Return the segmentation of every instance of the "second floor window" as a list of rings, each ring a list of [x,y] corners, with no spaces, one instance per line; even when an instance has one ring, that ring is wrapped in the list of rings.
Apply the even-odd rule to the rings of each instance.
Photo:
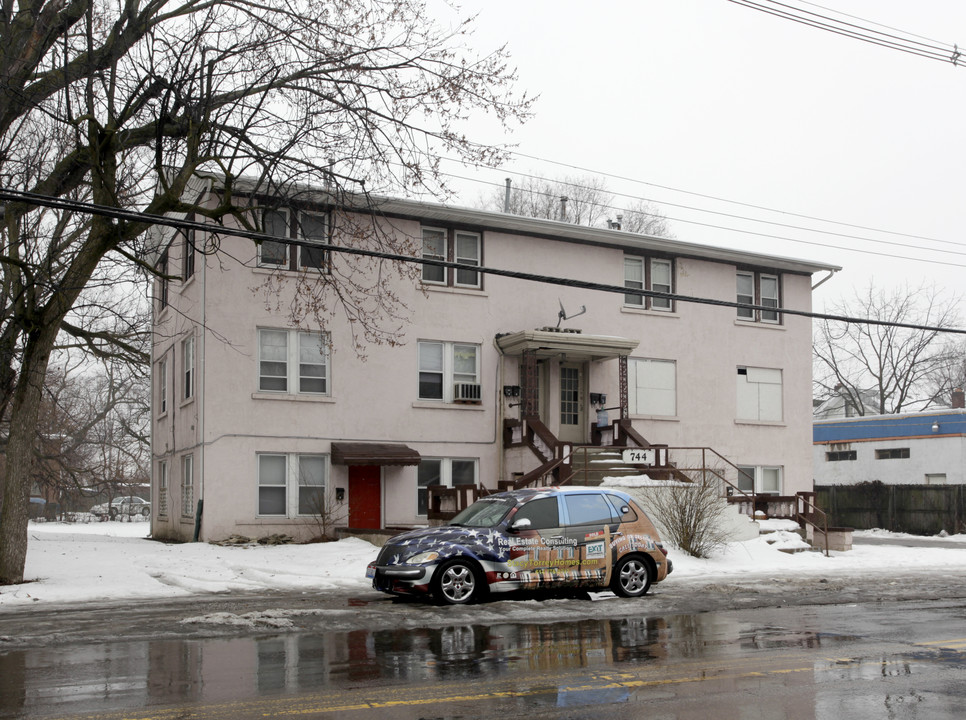
[[[464,267],[453,269],[432,265],[423,265],[422,274],[423,282],[434,285],[447,285],[468,288],[481,288],[481,277],[478,269],[482,263],[482,237],[479,233],[457,230],[423,227],[422,232],[422,255],[423,259],[454,262]]]
[[[187,400],[194,396],[195,370],[195,338],[192,336],[185,339],[182,343],[183,390],[183,399]]]
[[[782,373],[780,369],[745,367],[737,367],[737,419],[768,422],[779,422],[783,420]]]
[[[266,210],[263,215],[263,228],[266,235],[282,238],[291,238],[294,220],[295,235],[301,242],[324,244],[329,243],[329,222],[327,214],[304,211],[296,211],[284,209]],[[329,268],[329,254],[325,249],[268,240],[263,240],[258,249],[258,266],[290,270],[316,269],[327,272]]]
[[[779,277],[775,275],[746,271],[738,271],[736,277],[736,302],[744,304],[761,306],[765,308],[776,308],[772,310],[768,309],[757,310],[750,308],[739,307],[736,314],[739,319],[769,323],[780,323],[780,316],[778,309],[780,305],[780,286]]]
[[[167,412],[167,360],[162,358],[157,365],[158,387],[158,414],[162,415]]]
[[[673,293],[673,266],[670,260],[653,258],[631,257],[624,257],[624,287],[630,289],[645,290],[667,293]],[[624,304],[628,306],[664,311],[673,311],[673,303],[670,298],[658,297],[646,297],[635,294],[624,294]]]
[[[262,392],[269,392],[328,395],[330,391],[329,362],[329,342],[327,333],[310,333],[291,330],[258,329],[259,352],[258,357],[258,389]]]

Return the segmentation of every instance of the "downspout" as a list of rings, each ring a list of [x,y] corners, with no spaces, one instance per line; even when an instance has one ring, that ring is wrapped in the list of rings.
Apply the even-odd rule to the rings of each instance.
[[[828,271],[829,273],[826,277],[822,278],[819,282],[812,286],[811,289],[813,291],[815,290],[833,277],[838,271],[837,269],[833,269]]]

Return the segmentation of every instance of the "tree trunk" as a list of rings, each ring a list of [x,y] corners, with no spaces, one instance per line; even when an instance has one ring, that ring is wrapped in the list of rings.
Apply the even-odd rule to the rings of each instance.
[[[6,473],[3,485],[3,503],[0,509],[0,585],[23,583],[27,546],[28,509],[32,472],[36,459],[34,443],[36,436],[43,384],[52,345],[57,332],[48,328],[31,337],[28,342],[10,409],[12,419],[6,457]]]

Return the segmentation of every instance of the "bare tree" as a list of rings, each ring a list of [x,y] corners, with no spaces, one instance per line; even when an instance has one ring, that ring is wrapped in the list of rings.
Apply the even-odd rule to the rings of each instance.
[[[815,365],[815,395],[820,398],[839,396],[859,415],[865,415],[871,399],[879,415],[929,407],[936,399],[936,391],[930,385],[932,380],[947,373],[957,360],[957,354],[943,330],[954,328],[958,322],[953,301],[944,300],[936,289],[927,287],[880,290],[871,286],[857,293],[851,301],[829,308],[829,314],[899,323],[909,327],[823,320],[817,322],[813,346]]]
[[[593,227],[619,227],[629,232],[667,237],[672,237],[666,218],[654,205],[645,200],[639,200],[624,210],[619,209],[616,199],[607,189],[606,181],[596,175],[567,176],[551,179],[535,176],[527,176],[515,183],[511,183],[509,203],[506,202],[506,189],[499,189],[481,200],[481,205],[488,209],[529,217],[556,220]]]
[[[672,542],[685,553],[694,557],[706,558],[730,539],[729,532],[722,522],[727,506],[720,493],[720,468],[712,472],[701,472],[689,473],[692,477],[690,482],[670,481],[665,485],[651,489],[648,495],[648,502],[662,530],[662,538]]]
[[[29,484],[35,461],[38,418],[49,361],[63,333],[92,353],[140,359],[141,349],[125,336],[127,314],[123,304],[89,304],[86,294],[106,286],[117,262],[158,272],[146,259],[147,220],[75,213],[69,203],[84,199],[101,206],[161,215],[178,211],[215,224],[230,217],[245,220],[234,193],[238,178],[251,178],[247,191],[252,198],[284,196],[302,185],[321,185],[327,178],[336,190],[447,193],[437,166],[441,152],[484,165],[501,161],[501,149],[474,144],[463,132],[463,123],[473,112],[487,111],[505,126],[528,116],[530,100],[513,92],[514,76],[503,50],[478,56],[467,48],[470,24],[446,31],[432,23],[421,0],[266,0],[255,6],[241,1],[157,0],[24,0],[3,3],[0,27],[0,190],[7,198],[0,241],[0,415],[10,418],[0,524],[0,585],[23,581]],[[200,171],[224,177],[224,192],[217,207],[194,207],[186,190]],[[66,201],[60,210],[41,211],[20,192]],[[353,302],[336,292],[334,303]]]

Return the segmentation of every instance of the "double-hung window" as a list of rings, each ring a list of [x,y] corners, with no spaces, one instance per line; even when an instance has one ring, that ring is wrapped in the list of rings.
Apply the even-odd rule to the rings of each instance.
[[[294,517],[305,516],[325,517],[326,512],[325,495],[327,483],[327,458],[323,455],[284,453],[258,453],[257,458],[257,515],[262,516]]]
[[[418,399],[423,400],[435,400],[450,402],[471,399],[476,401],[480,399],[479,389],[480,381],[480,345],[445,342],[419,341],[418,346]]]
[[[330,361],[329,338],[327,333],[309,333],[292,330],[258,329],[258,389],[262,392],[325,395],[330,394]]]
[[[737,419],[754,421],[779,422],[783,420],[782,371],[778,369],[743,367],[737,367]]]
[[[287,268],[289,264],[289,245],[284,242],[262,239],[258,249],[258,265],[264,267]],[[263,230],[266,235],[286,239],[290,237],[289,226],[289,212],[283,208],[276,210],[266,210],[263,215]]]
[[[194,275],[196,250],[195,245],[195,230],[184,230],[182,249],[183,259],[183,280],[187,281]]]
[[[750,494],[759,494],[780,495],[782,486],[782,468],[774,466],[758,466],[738,465],[738,478],[737,487],[743,492]]]
[[[628,366],[628,382],[630,413],[638,415],[663,416],[676,416],[676,361],[648,359],[630,359]]]
[[[478,460],[469,458],[423,458],[417,469],[417,495],[416,499],[418,516],[426,516],[428,509],[428,492],[427,487],[431,485],[442,485],[448,487],[454,487],[462,485],[476,485],[478,480]]]
[[[302,241],[327,245],[329,236],[328,231],[328,219],[325,214],[302,212],[299,215],[299,236]],[[316,269],[327,273],[329,266],[329,255],[327,250],[320,248],[300,246],[299,251],[299,269]]]
[[[183,392],[182,396],[185,401],[194,397],[195,385],[195,340],[194,336],[190,336],[182,342],[182,348]]]
[[[157,292],[158,310],[159,312],[168,306],[169,302],[169,282],[168,277],[169,267],[168,252],[166,248],[161,255],[156,266],[158,275],[157,286]]]
[[[647,290],[669,294],[673,293],[673,264],[671,260],[655,258],[648,258],[632,256],[624,256],[624,288],[639,290]],[[624,302],[626,306],[650,309],[660,311],[673,311],[673,303],[670,297],[645,297],[631,292],[624,295]]]
[[[158,462],[158,512],[159,516],[168,516],[168,468],[166,460]]]
[[[756,305],[764,308],[759,310],[748,307],[737,307],[737,315],[738,319],[776,324],[780,322],[780,280],[777,275],[746,271],[738,271],[736,275],[736,301],[741,304],[748,305]]]
[[[455,269],[428,264],[422,265],[422,279],[424,283],[432,285],[445,285],[463,288],[482,288],[480,273],[478,269],[482,264],[482,235],[474,232],[441,228],[422,227],[422,259],[454,262],[461,266]]]
[[[158,414],[163,416],[167,411],[167,360],[163,358],[157,363],[158,391]]]
[[[182,517],[193,517],[195,513],[194,480],[193,455],[186,455],[182,457],[181,496],[182,502],[181,511]]]

